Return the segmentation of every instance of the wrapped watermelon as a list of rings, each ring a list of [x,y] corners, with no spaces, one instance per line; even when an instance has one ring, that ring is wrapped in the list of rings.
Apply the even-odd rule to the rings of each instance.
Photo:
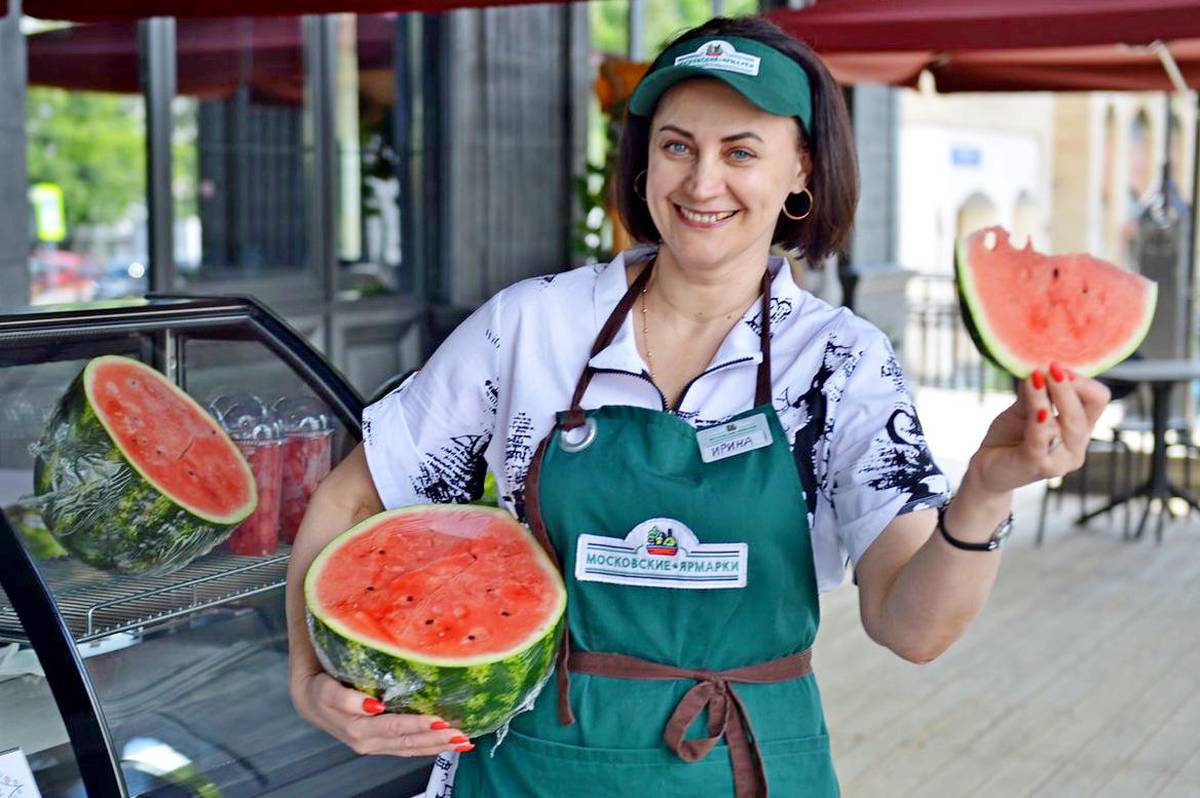
[[[136,573],[160,574],[179,569],[223,541],[257,506],[255,483],[247,463],[228,436],[197,402],[151,367],[126,357],[104,356],[90,360],[57,405],[36,451],[34,482],[43,516],[56,540],[73,555],[93,567]]]
[[[558,570],[525,527],[504,510],[470,505],[416,505],[374,515],[333,540],[315,559],[304,581],[310,636],[323,667],[337,679],[384,701],[390,711],[439,715],[470,736],[499,729],[518,712],[531,706],[552,668],[564,618],[567,595]]]
[[[980,352],[998,367],[1021,379],[1053,362],[1089,377],[1102,372],[1131,355],[1148,333],[1156,308],[1157,284],[1143,276],[1085,254],[1043,255],[1028,245],[1018,250],[1011,245],[1009,235],[1001,226],[978,230],[959,241],[956,252],[956,279],[962,315],[971,336]]]

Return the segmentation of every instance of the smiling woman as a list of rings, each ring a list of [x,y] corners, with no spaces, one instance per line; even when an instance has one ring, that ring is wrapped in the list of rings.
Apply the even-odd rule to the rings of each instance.
[[[311,503],[291,560],[292,613],[303,616],[295,585],[321,544],[364,512],[420,502],[468,501],[478,496],[485,467],[495,473],[501,503],[524,520],[561,567],[568,594],[567,622],[554,680],[501,737],[470,743],[451,726],[461,719],[411,715],[370,718],[374,705],[323,676],[301,633],[293,643],[293,694],[301,714],[364,751],[410,756],[444,751],[425,797],[640,796],[663,798],[837,798],[839,791],[811,655],[819,624],[819,593],[837,587],[853,565],[863,626],[870,637],[913,663],[931,660],[959,637],[984,604],[996,575],[1014,487],[1075,468],[1107,396],[1103,386],[1055,367],[1022,383],[1018,399],[992,425],[948,511],[949,485],[929,451],[900,367],[884,334],[844,308],[833,308],[798,287],[775,245],[818,263],[845,243],[857,201],[857,168],[842,94],[815,55],[766,21],[717,19],[680,36],[656,60],[630,99],[616,190],[625,223],[641,244],[611,261],[510,285],[461,325],[417,374],[364,412],[364,446],[335,471]]]

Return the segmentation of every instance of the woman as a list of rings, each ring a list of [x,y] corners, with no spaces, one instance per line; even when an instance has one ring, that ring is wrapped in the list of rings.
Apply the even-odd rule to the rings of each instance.
[[[929,662],[960,636],[985,602],[995,578],[1015,487],[1078,468],[1092,427],[1108,399],[1104,386],[1051,365],[1020,384],[1016,401],[993,422],[952,502],[946,480],[933,463],[889,343],[875,327],[800,290],[771,245],[785,246],[817,263],[844,243],[857,197],[855,158],[840,90],[812,52],[765,21],[717,19],[684,34],[659,57],[632,97],[617,179],[621,213],[634,237],[648,245],[621,254],[612,263],[521,283],[502,291],[456,330],[421,372],[365,413],[364,442],[321,486],[300,531],[289,573],[294,702],[301,715],[363,752],[415,756],[451,751],[434,780],[451,773],[456,796],[758,796],[837,796],[838,790],[809,652],[818,628],[818,593],[841,584],[847,560],[853,566],[866,633],[908,661]],[[387,507],[422,501],[465,501],[477,495],[486,465],[498,475],[503,499],[555,552],[569,585],[569,632],[556,675],[529,712],[516,716],[502,746],[479,751],[441,718],[410,715],[371,716],[382,707],[322,674],[306,639],[298,584],[319,547],[356,520]],[[652,578],[633,570],[592,568],[588,556],[597,540],[640,545],[665,534],[721,566],[713,576]]]

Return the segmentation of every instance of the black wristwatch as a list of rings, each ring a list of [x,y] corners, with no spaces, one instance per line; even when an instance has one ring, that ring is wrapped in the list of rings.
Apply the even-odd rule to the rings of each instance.
[[[938,509],[938,515],[937,526],[943,538],[954,547],[964,550],[973,551],[992,551],[999,548],[1010,535],[1013,528],[1013,517],[1012,513],[1000,524],[986,542],[969,542],[957,539],[949,533],[944,522],[945,514],[950,503],[948,502]]]

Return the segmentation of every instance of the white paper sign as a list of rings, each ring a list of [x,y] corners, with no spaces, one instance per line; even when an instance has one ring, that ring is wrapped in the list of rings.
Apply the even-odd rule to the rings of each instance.
[[[25,756],[20,748],[0,752],[0,798],[41,798],[41,793],[37,787]]]

